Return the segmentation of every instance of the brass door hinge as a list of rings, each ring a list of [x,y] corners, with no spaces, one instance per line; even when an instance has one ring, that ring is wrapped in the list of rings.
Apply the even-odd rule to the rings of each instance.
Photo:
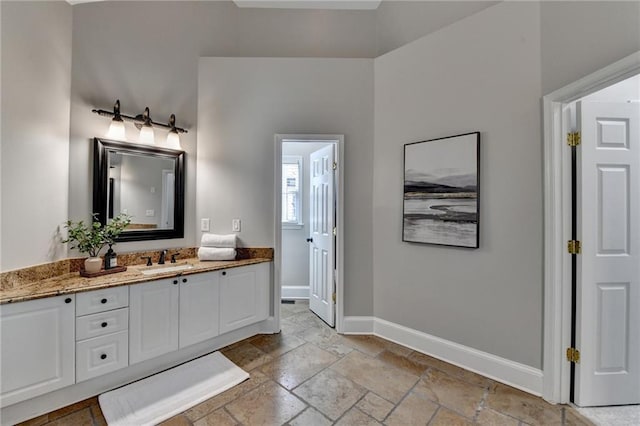
[[[332,294],[332,300],[335,305],[336,302],[336,294],[334,291]]]
[[[334,227],[332,233],[333,231],[333,236],[336,236],[337,234],[337,229],[338,228]]]
[[[567,144],[571,147],[575,147],[581,144],[581,136],[580,132],[571,132],[567,134]]]
[[[581,252],[581,245],[580,241],[576,240],[569,240],[567,244],[567,248],[569,253],[573,255],[574,254],[580,254]]]
[[[567,347],[566,353],[567,361],[574,363],[579,363],[580,359],[580,351],[574,348],[569,347],[568,349]]]
[[[338,166],[337,162],[333,162],[332,166],[333,170],[336,170]]]

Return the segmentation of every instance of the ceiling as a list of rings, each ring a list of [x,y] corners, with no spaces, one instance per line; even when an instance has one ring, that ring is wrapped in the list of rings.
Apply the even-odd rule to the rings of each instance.
[[[259,8],[314,9],[330,9],[353,10],[373,10],[377,9],[382,0],[232,0],[239,8]],[[104,1],[107,0],[65,0],[72,5]]]

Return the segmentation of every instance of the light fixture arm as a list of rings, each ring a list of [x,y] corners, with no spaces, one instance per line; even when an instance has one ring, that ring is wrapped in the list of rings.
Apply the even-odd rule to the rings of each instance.
[[[151,120],[148,106],[143,113],[136,116],[131,116],[120,113],[120,103],[118,99],[114,106],[113,112],[100,109],[93,109],[92,112],[104,117],[108,117],[118,121],[122,120],[134,123],[139,128],[146,124],[155,127],[167,129],[179,133],[188,133],[187,129],[180,128],[175,126],[175,115],[173,114],[169,124],[155,122]]]

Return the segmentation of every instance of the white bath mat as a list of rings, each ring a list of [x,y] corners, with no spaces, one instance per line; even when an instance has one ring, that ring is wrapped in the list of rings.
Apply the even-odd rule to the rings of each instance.
[[[175,415],[242,382],[249,378],[249,374],[237,366],[218,351],[106,393],[99,395],[99,403],[105,418],[109,426],[154,425]]]

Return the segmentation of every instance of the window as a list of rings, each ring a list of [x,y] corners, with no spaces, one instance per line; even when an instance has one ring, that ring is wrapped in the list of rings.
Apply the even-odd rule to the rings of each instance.
[[[293,225],[302,226],[303,222],[302,217],[302,157],[298,156],[283,156],[282,167],[282,223],[288,225]]]

